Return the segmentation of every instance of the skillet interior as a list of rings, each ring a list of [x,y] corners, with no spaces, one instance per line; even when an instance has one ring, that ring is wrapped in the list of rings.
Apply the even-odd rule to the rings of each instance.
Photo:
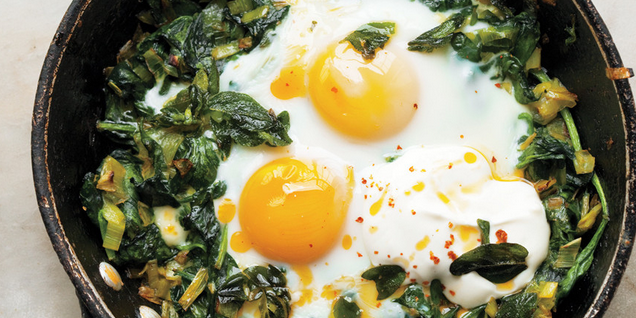
[[[42,216],[56,252],[91,314],[96,317],[135,317],[136,307],[149,304],[137,296],[138,282],[124,279],[124,290],[116,292],[105,286],[97,270],[99,262],[106,259],[99,232],[83,213],[78,195],[83,174],[96,168],[101,159],[115,147],[95,130],[95,121],[102,116],[104,104],[102,69],[115,64],[116,52],[132,35],[137,24],[135,16],[142,6],[138,1],[110,0],[76,0],[72,4],[60,26],[45,60],[38,88],[33,118],[32,153],[35,186]],[[631,250],[635,227],[633,187],[635,117],[633,98],[627,80],[611,81],[604,75],[606,67],[623,66],[601,18],[588,0],[558,1],[556,8],[542,4],[540,14],[542,33],[549,34],[549,42],[544,45],[543,64],[553,76],[560,78],[568,88],[579,96],[580,103],[573,112],[579,128],[583,145],[589,147],[597,159],[597,170],[604,184],[610,207],[611,221],[596,252],[597,256],[589,273],[575,287],[572,293],[560,305],[555,317],[600,317],[608,305],[622,275]],[[572,22],[572,15],[576,20],[578,40],[570,47],[562,45],[568,35],[563,29]],[[608,147],[610,139],[614,145]]]

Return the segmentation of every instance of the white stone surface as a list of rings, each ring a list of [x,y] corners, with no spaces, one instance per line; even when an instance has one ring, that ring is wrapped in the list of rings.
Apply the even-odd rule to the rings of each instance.
[[[0,0],[0,80],[0,181],[0,283],[0,317],[80,317],[79,305],[72,285],[51,246],[37,208],[32,179],[30,159],[30,144],[31,116],[38,77],[42,63],[51,40],[62,17],[71,0],[25,1]],[[597,0],[596,5],[609,28],[626,66],[636,68],[636,38],[632,35],[636,25],[636,3],[632,0]],[[605,317],[620,317],[636,311],[636,267],[633,261]],[[633,87],[636,80],[631,78],[630,82]]]

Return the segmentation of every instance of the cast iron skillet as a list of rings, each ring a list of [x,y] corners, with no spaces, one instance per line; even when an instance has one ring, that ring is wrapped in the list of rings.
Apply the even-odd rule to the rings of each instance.
[[[83,175],[89,171],[94,171],[102,158],[115,147],[96,131],[95,124],[104,112],[103,68],[114,65],[117,51],[132,35],[138,22],[134,15],[143,7],[139,1],[113,0],[74,0],[64,18],[47,53],[39,82],[33,116],[32,145],[32,164],[38,203],[49,236],[62,264],[75,286],[81,299],[94,317],[136,317],[138,306],[150,304],[137,295],[138,282],[124,278],[124,289],[116,292],[105,286],[98,272],[98,264],[107,258],[102,247],[99,231],[83,213],[78,195]],[[606,27],[589,0],[558,1],[556,7],[541,4],[541,32],[549,35],[549,42],[544,44],[543,65],[579,97],[580,102],[573,112],[579,128],[583,145],[590,148],[597,161],[597,171],[603,181],[610,207],[611,221],[596,252],[596,258],[588,274],[578,282],[569,297],[560,304],[554,317],[601,317],[620,282],[630,254],[636,226],[634,179],[635,131],[635,113],[633,97],[627,80],[610,81],[606,76],[606,68],[623,66]],[[575,16],[578,41],[568,47],[563,44],[568,35],[564,30]]]

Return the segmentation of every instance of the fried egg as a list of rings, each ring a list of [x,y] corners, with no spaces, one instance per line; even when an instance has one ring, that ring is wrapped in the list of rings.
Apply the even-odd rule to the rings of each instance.
[[[234,147],[228,160],[221,164],[217,177],[229,184],[225,195],[215,201],[218,217],[229,229],[229,252],[241,267],[270,263],[285,268],[292,297],[293,317],[327,317],[333,301],[343,293],[355,299],[367,315],[386,317],[404,317],[400,306],[390,301],[377,301],[374,283],[362,280],[359,275],[370,267],[390,263],[400,264],[420,283],[436,278],[453,287],[454,296],[447,292],[448,298],[467,307],[519,290],[532,276],[532,267],[515,279],[512,287],[491,286],[472,277],[453,280],[445,271],[412,271],[413,262],[427,261],[438,240],[463,226],[472,227],[477,218],[491,219],[494,229],[513,231],[529,214],[537,217],[537,227],[547,227],[544,214],[538,215],[537,197],[520,178],[516,169],[517,141],[527,131],[527,124],[517,118],[525,109],[472,63],[461,59],[448,48],[425,54],[406,50],[408,42],[443,21],[446,17],[432,12],[421,3],[410,1],[352,0],[340,1],[292,0],[290,14],[269,37],[268,44],[227,63],[221,75],[221,89],[247,93],[264,106],[277,112],[288,111],[291,118],[290,137],[295,141],[288,147]],[[416,162],[429,163],[435,160],[448,163],[462,160],[465,153],[474,154],[476,171],[458,167],[438,190],[430,178],[445,179],[446,173],[433,173],[421,180],[440,209],[423,210],[420,222],[426,222],[425,213],[438,222],[425,228],[433,232],[444,222],[453,222],[457,227],[440,229],[443,233],[430,233],[429,249],[418,250],[416,244],[424,238],[400,237],[404,221],[381,209],[371,216],[371,205],[379,200],[377,188],[369,190],[371,174],[378,182],[406,188],[414,186],[389,172],[407,170]],[[498,214],[451,208],[436,193],[444,193],[453,204],[471,205],[508,191],[515,192],[518,186],[531,203],[510,225]],[[378,51],[373,62],[365,61],[343,38],[368,22],[395,22],[396,31],[382,51]],[[407,196],[389,195],[408,214],[418,195]],[[532,265],[543,260],[541,248],[548,249],[540,239],[531,253]],[[464,199],[459,193],[454,197],[444,189],[460,186],[474,189]],[[488,192],[492,181],[516,186],[503,192]],[[473,288],[471,284],[481,284],[479,297],[458,292]],[[474,240],[469,243],[458,243],[453,251],[458,255],[474,244]],[[510,242],[526,243],[527,239],[510,234]],[[421,153],[430,148],[435,157],[431,159]],[[392,163],[386,163],[387,156],[400,157]],[[401,252],[406,262],[395,261]],[[375,234],[369,234],[372,226],[378,227]],[[542,233],[547,241],[550,233]],[[447,262],[439,266],[448,269]]]

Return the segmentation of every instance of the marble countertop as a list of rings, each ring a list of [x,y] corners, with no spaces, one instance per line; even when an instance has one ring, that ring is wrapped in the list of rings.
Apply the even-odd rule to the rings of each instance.
[[[31,172],[30,148],[31,117],[38,77],[47,49],[60,21],[71,1],[67,0],[9,1],[0,0],[0,50],[4,56],[0,61],[0,96],[1,100],[0,129],[0,225],[0,270],[0,282],[4,283],[0,291],[0,317],[80,317],[80,310],[73,286],[64,271],[49,241],[37,207]],[[636,68],[636,39],[633,35],[636,23],[633,15],[636,11],[636,3],[632,0],[597,0],[595,5],[608,26],[626,66]],[[619,317],[630,312],[636,312],[636,262],[632,261],[605,317]],[[635,87],[636,79],[630,79],[630,84]]]

